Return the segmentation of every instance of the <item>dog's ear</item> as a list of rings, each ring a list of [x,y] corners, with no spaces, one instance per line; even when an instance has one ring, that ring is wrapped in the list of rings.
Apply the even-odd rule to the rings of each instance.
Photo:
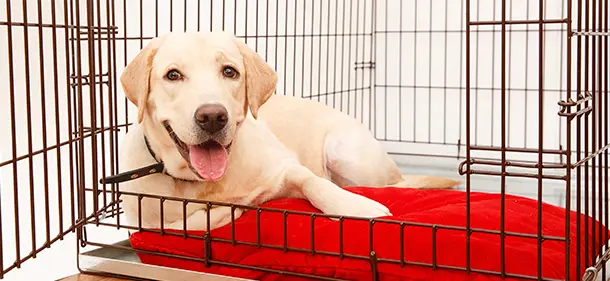
[[[153,64],[153,60],[155,56],[156,52],[162,41],[161,36],[150,41],[126,67],[123,72],[120,79],[125,95],[132,103],[138,107],[138,123],[141,123],[146,110],[146,106],[150,90],[150,75]]]
[[[273,68],[270,67],[257,53],[247,46],[244,42],[239,39],[235,38],[236,45],[237,45],[243,58],[246,71],[245,75],[246,85],[246,95],[247,103],[254,118],[257,118],[258,109],[269,99],[276,89],[277,75]]]

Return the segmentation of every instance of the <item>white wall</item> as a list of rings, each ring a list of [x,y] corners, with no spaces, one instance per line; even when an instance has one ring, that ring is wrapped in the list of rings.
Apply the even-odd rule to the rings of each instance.
[[[185,13],[187,30],[205,30],[225,28],[246,39],[279,73],[278,93],[312,98],[340,109],[359,119],[371,129],[378,138],[392,140],[385,144],[390,152],[458,156],[457,143],[465,144],[465,22],[463,1],[434,0],[426,1],[379,0],[375,1],[277,1],[229,1],[214,0],[210,8],[210,1],[189,1],[186,9],[183,1],[173,1],[172,30],[184,31]],[[77,92],[68,90],[66,57],[73,58],[65,47],[66,29],[57,28],[57,61],[53,60],[52,28],[43,28],[42,60],[45,79],[41,80],[38,28],[29,28],[28,52],[25,51],[23,26],[12,26],[15,109],[12,120],[9,102],[8,27],[0,25],[0,118],[0,163],[12,159],[11,125],[16,125],[16,156],[28,154],[28,134],[33,151],[42,149],[42,100],[46,102],[47,146],[55,145],[58,131],[60,143],[68,141],[71,132],[68,127],[68,92],[74,100]],[[70,171],[76,168],[70,165],[68,146],[62,146],[59,155],[55,149],[46,154],[48,166],[43,165],[43,153],[31,158],[34,182],[30,184],[28,159],[17,162],[17,177],[13,177],[13,165],[0,167],[2,242],[5,269],[14,259],[14,202],[18,204],[22,256],[31,251],[30,185],[34,191],[36,243],[39,248],[46,239],[44,187],[49,187],[50,237],[58,233],[59,189],[62,193],[64,228],[70,224]],[[510,26],[506,41],[508,98],[507,102],[508,144],[515,147],[538,148],[538,26]],[[472,88],[472,109],[473,143],[481,145],[500,145],[501,27],[485,26],[472,35]],[[140,1],[115,1],[115,24],[118,28],[116,47],[116,69],[109,67],[108,40],[95,45],[96,73],[101,62],[102,74],[114,69],[119,75],[125,62],[133,58],[149,38],[157,35],[155,21],[158,10],[158,35],[170,31],[169,1],[160,1],[157,11],[154,1],[144,1],[142,27],[140,31]],[[566,95],[566,42],[565,25],[546,25],[544,52],[544,148],[556,149],[565,144],[565,123],[557,115],[557,101]],[[27,262],[22,270],[12,271],[6,280],[51,280],[75,271],[75,244],[72,236],[43,252],[36,260]],[[509,0],[508,19],[538,19],[537,1]],[[473,20],[500,20],[500,1],[473,1],[471,12]],[[97,126],[109,124],[108,97],[114,86],[96,87],[97,105]],[[51,7],[51,1],[42,1],[42,23],[49,24],[54,7],[57,22],[63,24],[65,8],[61,0]],[[127,238],[125,231],[88,227],[89,238],[100,237],[106,242]],[[547,19],[565,18],[565,0],[547,0],[544,12]],[[85,140],[86,186],[90,187],[95,180],[91,175],[91,138]],[[98,167],[101,176],[101,159],[105,159],[109,171],[110,133],[104,135],[106,156],[101,153],[102,135],[98,135]],[[90,91],[83,87],[83,125],[91,126]],[[23,22],[23,11],[20,1],[12,1],[12,22]],[[125,123],[125,101],[118,85],[118,123]],[[37,1],[28,0],[28,22],[38,22]],[[82,41],[82,75],[89,74],[87,45]],[[31,133],[27,130],[26,85],[29,85]],[[101,1],[100,17],[102,26],[107,26],[107,1]],[[375,72],[367,68],[355,70],[356,62],[375,62]],[[26,84],[25,57],[29,58],[30,81]],[[86,25],[85,3],[81,1],[81,24]],[[129,121],[133,122],[137,111],[128,105]],[[6,9],[2,6],[0,21],[7,21]],[[130,39],[144,35],[146,40],[119,40],[125,36]],[[19,194],[17,201],[13,190],[16,181]],[[279,35],[268,38],[252,38],[257,35]],[[556,156],[548,156],[545,161],[559,161]],[[58,155],[62,158],[59,170],[56,163]],[[513,155],[518,158],[531,160],[529,156]],[[345,36],[318,36],[338,33]],[[88,213],[92,210],[89,192]],[[105,105],[104,110],[99,109],[102,100]],[[59,106],[55,107],[55,91]],[[485,155],[497,159],[498,154]],[[53,79],[56,69],[58,80]]]

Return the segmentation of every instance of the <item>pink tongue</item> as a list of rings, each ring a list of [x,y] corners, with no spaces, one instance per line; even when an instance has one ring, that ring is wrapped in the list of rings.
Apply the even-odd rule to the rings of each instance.
[[[208,142],[202,145],[190,146],[189,147],[190,162],[192,166],[204,180],[216,181],[223,177],[225,173],[227,165],[227,150],[219,144],[214,142]]]

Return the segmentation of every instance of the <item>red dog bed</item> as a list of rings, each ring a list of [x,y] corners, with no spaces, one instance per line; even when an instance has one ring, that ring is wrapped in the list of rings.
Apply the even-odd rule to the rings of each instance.
[[[287,220],[287,247],[307,250],[302,252],[280,249],[284,246],[283,223],[283,213],[260,212],[259,216],[260,224],[260,243],[277,246],[277,249],[212,241],[211,256],[213,261],[347,280],[372,280],[373,267],[380,280],[503,280],[499,275],[479,273],[485,271],[501,272],[500,235],[475,231],[471,234],[470,249],[470,267],[476,271],[469,273],[449,267],[466,267],[466,235],[464,230],[408,225],[403,228],[404,243],[403,254],[406,265],[384,261],[384,259],[400,260],[400,225],[378,222],[373,225],[373,238],[369,235],[371,224],[367,221],[342,221],[343,246],[339,249],[340,222],[321,217],[314,219],[314,246],[316,254],[308,252],[312,245],[311,215],[288,215]],[[408,222],[465,227],[466,221],[466,194],[459,191],[353,187],[348,190],[374,199],[387,206],[395,216],[386,219]],[[143,263],[232,276],[260,280],[297,280],[301,277],[214,264],[207,268],[203,262],[153,254],[151,252],[169,253],[201,259],[205,257],[204,242],[201,238],[185,238],[148,232],[138,232],[131,235],[132,248],[143,250],[137,254]],[[517,237],[508,235],[505,239],[505,271],[510,276],[537,276],[537,238]],[[507,195],[505,202],[505,231],[509,233],[523,233],[537,235],[537,202],[530,199]],[[500,194],[471,193],[471,227],[477,229],[500,230]],[[542,278],[566,280],[565,241],[548,239],[542,243]],[[565,238],[565,209],[542,203],[543,219],[543,236]],[[235,221],[235,240],[242,242],[257,243],[256,211],[248,211]],[[578,280],[584,271],[584,263],[580,267],[580,272],[576,272],[576,219],[580,217],[582,224],[586,218],[591,226],[592,219],[571,212],[570,280]],[[306,201],[297,199],[282,199],[266,203],[262,207],[320,213]],[[232,235],[231,224],[209,232],[211,237],[231,240]],[[369,257],[371,240],[377,259],[376,266],[371,266],[370,260],[350,258],[349,255]],[[345,255],[342,259],[322,252],[338,253],[342,250]],[[439,267],[435,268],[417,263],[432,264],[435,260]],[[189,234],[202,236],[204,232],[193,232]],[[586,248],[581,246],[581,261]],[[510,277],[505,280],[523,280],[516,277]],[[582,240],[586,234],[582,226]],[[587,253],[593,253],[590,246]]]

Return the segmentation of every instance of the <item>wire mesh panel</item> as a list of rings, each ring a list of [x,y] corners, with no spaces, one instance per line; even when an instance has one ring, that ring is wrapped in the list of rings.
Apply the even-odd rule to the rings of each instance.
[[[372,28],[372,1],[267,1],[157,1],[153,2],[118,1],[114,4],[125,12],[116,14],[116,23],[120,30],[116,39],[118,48],[121,52],[117,57],[123,66],[152,38],[171,31],[189,32],[222,30],[235,34],[261,55],[278,73],[278,80],[277,94],[297,96],[316,100],[337,108],[367,123],[371,118],[370,108]],[[119,65],[118,72],[123,68]]]
[[[570,209],[590,215],[595,223],[577,218],[576,241],[565,240],[565,265],[566,275],[571,269],[581,273],[582,267],[595,266],[588,269],[585,280],[595,280],[596,272],[602,270],[602,276],[606,276],[605,262],[608,258],[598,256],[607,246],[607,227],[608,217],[607,177],[602,181],[605,166],[602,156],[606,153],[608,140],[600,135],[609,112],[603,105],[607,91],[603,86],[607,70],[602,67],[608,60],[601,51],[595,52],[595,41],[601,48],[604,24],[595,20],[604,20],[601,10],[608,7],[606,3],[600,2],[565,1],[555,4],[544,1],[521,3],[527,7],[525,15],[514,15],[506,2],[502,0],[498,14],[495,4],[480,12],[480,3],[467,0],[466,82],[466,159],[460,167],[460,173],[466,175],[467,201],[470,197],[472,175],[498,176],[500,193],[504,196],[507,192],[507,183],[516,178],[530,179],[537,187],[538,247],[537,278],[542,278],[544,236],[542,226],[542,195],[551,180],[565,184],[565,237],[570,236]],[[489,93],[499,101],[499,145],[493,143],[484,145],[477,139],[480,116],[481,89],[479,56],[481,52],[480,44],[481,30],[500,30],[499,40],[497,49],[492,47],[492,81],[498,80],[499,88]],[[514,80],[524,72],[514,72],[514,51],[515,30],[526,31],[525,42],[526,63],[525,80]],[[522,145],[515,145],[515,140],[511,137],[515,96],[519,97],[520,93],[525,95],[523,106],[517,107],[517,112],[523,116],[524,123],[518,130],[525,128]],[[505,232],[505,200],[502,199],[500,213],[501,233]],[[577,253],[576,260],[570,260],[570,243],[576,243]],[[506,237],[502,234],[500,238],[503,258]],[[531,67],[527,63],[530,52],[536,55]],[[494,68],[495,55],[499,54],[499,62]],[[467,206],[467,216],[476,211]],[[533,74],[534,79],[528,80],[528,72]],[[515,82],[523,87],[511,88]],[[496,160],[485,160],[491,154]],[[553,37],[556,29],[561,36]],[[492,119],[495,104],[491,104]],[[560,40],[562,44],[554,44],[554,40]],[[585,23],[584,33],[582,27],[583,18]],[[555,9],[556,13],[550,13],[549,9]],[[580,249],[585,249],[583,258]],[[581,41],[586,42],[582,49]],[[530,16],[530,9],[535,12]]]
[[[570,11],[573,15],[571,24],[572,36],[569,43],[573,55],[567,59],[572,63],[572,68],[568,70],[568,86],[576,92],[560,103],[562,107],[560,115],[566,117],[570,123],[568,135],[573,134],[572,148],[577,151],[570,162],[572,171],[576,203],[573,209],[587,214],[601,222],[597,224],[577,221],[578,226],[594,234],[591,239],[579,236],[575,242],[578,248],[586,248],[589,244],[594,249],[605,252],[603,258],[599,259],[590,251],[585,251],[584,255],[579,255],[576,259],[584,259],[586,265],[590,266],[586,275],[586,280],[593,280],[601,269],[602,276],[606,276],[606,270],[605,266],[609,256],[608,249],[608,235],[605,231],[609,222],[608,213],[608,150],[610,141],[608,139],[608,93],[609,87],[608,46],[609,2],[601,1],[574,1],[576,6]]]
[[[82,110],[86,106],[82,99],[86,95],[79,90],[90,81],[94,81],[94,72],[82,68],[80,52],[87,52],[75,39],[80,36],[87,36],[86,19],[78,14],[79,3],[59,1],[5,1],[0,16],[0,35],[3,39],[0,48],[1,91],[0,100],[0,128],[5,134],[0,140],[0,173],[2,186],[0,208],[0,279],[7,271],[20,267],[24,261],[36,257],[38,253],[76,229],[85,220],[80,211],[75,200],[83,193],[82,160],[77,158],[86,139],[96,134],[83,119],[90,111]],[[92,73],[89,77],[81,78],[85,73]],[[95,77],[96,82],[102,77]]]
[[[391,152],[400,153],[464,157],[465,130],[466,50],[466,12],[472,20],[484,22],[499,19],[504,5],[507,19],[533,21],[538,17],[538,1],[471,1],[469,11],[465,8],[466,1],[408,1],[388,0],[377,2],[377,17],[375,33],[375,59],[376,65],[375,92],[377,104],[377,120],[374,132],[379,139],[391,142],[388,146]],[[505,43],[501,39],[502,31],[499,25],[476,25],[471,28],[471,88],[473,92],[471,142],[477,145],[500,147],[502,142],[501,95],[502,84],[500,68],[502,56],[501,46],[506,48],[506,119],[506,145],[515,148],[536,149],[538,132],[536,124],[538,109],[536,95],[538,90],[537,65],[544,54],[546,63],[544,90],[547,97],[542,103],[547,113],[542,117],[547,124],[544,134],[549,136],[545,141],[546,147],[556,149],[565,148],[565,122],[555,115],[556,101],[566,94],[566,50],[567,24],[562,24],[567,15],[567,4],[565,0],[546,1],[542,11],[544,18],[560,19],[561,22],[545,24],[544,33],[545,43],[543,55],[538,52],[538,25],[507,25]],[[560,162],[561,158],[548,155],[547,161]],[[497,159],[497,155],[486,156]]]

